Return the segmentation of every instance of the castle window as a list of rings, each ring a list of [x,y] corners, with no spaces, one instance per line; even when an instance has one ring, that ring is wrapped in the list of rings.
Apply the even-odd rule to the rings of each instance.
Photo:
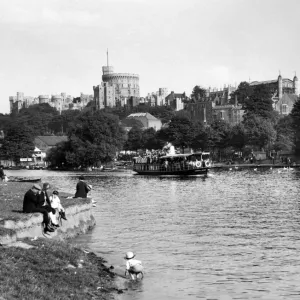
[[[282,113],[285,114],[286,114],[288,109],[287,110],[287,106],[288,105],[284,104],[282,106]]]

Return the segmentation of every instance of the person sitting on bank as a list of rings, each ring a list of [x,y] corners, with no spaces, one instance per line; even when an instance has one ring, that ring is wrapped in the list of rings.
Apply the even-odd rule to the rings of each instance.
[[[58,221],[55,214],[56,214],[56,210],[53,208],[51,206],[50,200],[47,192],[50,188],[50,184],[49,183],[45,183],[44,182],[43,187],[39,195],[39,206],[47,210],[48,213],[51,221],[51,225],[52,225],[55,227],[59,227]]]
[[[4,166],[0,165],[0,178],[2,181],[6,181],[7,176],[6,176],[4,172],[3,167]]]
[[[50,218],[49,218],[47,209],[46,209],[39,205],[39,192],[41,191],[41,187],[37,184],[34,184],[31,189],[26,192],[24,196],[23,205],[23,212],[26,213],[32,213],[39,212],[43,214],[44,233],[49,232],[53,232],[54,230],[51,226]]]
[[[66,216],[65,215],[65,210],[61,204],[60,198],[58,197],[59,193],[57,190],[54,190],[52,196],[50,196],[50,199],[51,207],[55,209],[57,213],[61,216],[62,219],[67,220]]]
[[[79,181],[76,186],[76,192],[74,198],[87,198],[87,195],[90,190],[91,190],[91,186],[87,184],[84,180],[85,180],[84,176],[80,176],[79,179]]]

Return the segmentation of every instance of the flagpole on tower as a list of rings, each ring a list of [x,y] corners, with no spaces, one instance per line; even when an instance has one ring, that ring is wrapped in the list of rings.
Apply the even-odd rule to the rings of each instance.
[[[109,66],[108,52],[108,47],[107,50],[107,66]]]

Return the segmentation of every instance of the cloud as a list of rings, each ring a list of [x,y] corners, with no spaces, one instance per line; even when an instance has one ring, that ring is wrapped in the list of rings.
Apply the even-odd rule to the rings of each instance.
[[[22,2],[15,0],[8,4],[0,3],[0,23],[11,24],[23,24],[52,25],[59,25],[85,26],[93,26],[99,24],[99,20],[101,20],[101,24],[109,23],[110,16],[108,16],[101,11],[96,11],[91,8],[82,8],[76,5],[75,0],[73,5],[63,6],[61,3],[65,4],[69,2],[64,1],[60,2],[56,1],[47,2],[49,5],[43,5],[43,1],[29,0]]]

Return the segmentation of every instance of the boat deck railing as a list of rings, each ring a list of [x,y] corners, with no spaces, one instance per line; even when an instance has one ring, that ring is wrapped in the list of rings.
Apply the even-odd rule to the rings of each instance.
[[[133,165],[133,170],[140,171],[152,171],[167,172],[186,171],[191,170],[206,169],[209,167],[204,167],[202,166],[198,167],[193,165],[187,164],[183,165],[177,164],[176,163],[171,165],[166,166],[161,164],[149,164],[137,163]]]

